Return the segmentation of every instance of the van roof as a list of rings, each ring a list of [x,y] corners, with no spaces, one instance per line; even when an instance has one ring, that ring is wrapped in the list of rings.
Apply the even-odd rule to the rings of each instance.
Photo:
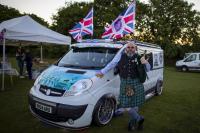
[[[72,47],[77,47],[81,48],[88,47],[101,47],[112,48],[116,48],[120,49],[126,44],[129,42],[135,42],[135,44],[139,47],[137,48],[153,51],[163,51],[159,45],[157,45],[149,43],[137,41],[132,40],[124,41],[120,41],[104,40],[93,39],[91,40],[83,40],[82,42],[78,43],[72,44]]]
[[[189,52],[184,54],[194,54],[192,53],[200,54],[200,52]]]
[[[82,43],[78,43],[71,45],[73,46],[82,48],[87,47],[99,47],[114,48],[118,48],[119,49],[123,47],[123,45],[121,44],[114,44],[113,46],[113,43],[107,43],[99,42],[101,43],[97,42],[99,43],[92,42],[94,43],[90,43],[86,42],[88,43],[84,42],[80,42]]]

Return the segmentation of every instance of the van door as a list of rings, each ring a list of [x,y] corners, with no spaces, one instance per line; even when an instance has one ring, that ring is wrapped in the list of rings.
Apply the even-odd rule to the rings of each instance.
[[[199,63],[198,59],[199,61],[197,54],[191,54],[191,55],[187,57],[184,61],[186,66],[187,66],[189,70],[195,70],[199,68],[200,66],[199,67]]]
[[[163,53],[161,52],[156,52],[146,55],[149,56],[149,60],[148,60],[151,67],[151,69],[148,73],[147,71],[148,78],[144,84],[145,91],[148,91],[154,89],[155,85],[156,87],[157,82],[159,79],[163,80]]]
[[[198,54],[199,56],[198,55],[199,59],[197,60],[198,64],[198,68],[196,69],[200,70],[200,53]]]

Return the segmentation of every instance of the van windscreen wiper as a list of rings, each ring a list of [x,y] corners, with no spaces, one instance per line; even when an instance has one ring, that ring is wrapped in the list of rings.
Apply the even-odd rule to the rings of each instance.
[[[79,66],[68,64],[62,64],[64,65],[60,65],[60,67],[77,67]]]
[[[63,64],[58,66],[63,67],[70,67],[74,68],[87,69],[101,69],[103,67],[101,66],[81,66],[69,64]]]
[[[97,66],[81,66],[82,69],[101,69],[103,67]]]

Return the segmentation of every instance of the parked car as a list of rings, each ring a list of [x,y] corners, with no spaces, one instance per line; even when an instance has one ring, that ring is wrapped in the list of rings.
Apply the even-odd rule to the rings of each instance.
[[[44,122],[55,126],[67,128],[83,128],[89,126],[93,121],[96,125],[100,126],[108,124],[111,120],[116,109],[120,86],[120,82],[119,75],[114,74],[114,69],[105,74],[103,78],[98,78],[95,76],[96,72],[106,66],[115,56],[119,51],[125,48],[123,42],[111,42],[96,40],[87,41],[75,44],[73,44],[70,51],[56,63],[41,73],[41,74],[36,80],[33,87],[31,89],[29,95],[29,107],[32,114]],[[146,49],[147,53],[147,57],[149,58],[149,62],[151,66],[151,71],[147,72],[149,78],[145,81],[144,86],[146,94],[146,98],[152,94],[160,95],[162,93],[163,83],[163,50],[159,46],[140,42],[136,42],[139,54],[143,54]]]
[[[185,72],[186,71],[195,71],[193,70],[198,71],[200,71],[200,52],[196,53],[187,53],[187,57],[186,55],[185,58],[176,62],[176,68],[179,70],[181,70]]]

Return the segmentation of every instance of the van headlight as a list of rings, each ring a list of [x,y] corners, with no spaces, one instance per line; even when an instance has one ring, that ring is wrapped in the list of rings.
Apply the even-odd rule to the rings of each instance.
[[[39,86],[39,82],[41,78],[41,76],[38,76],[34,83],[33,88],[36,90]]]
[[[91,88],[92,84],[92,80],[88,79],[84,79],[77,81],[75,84],[70,87],[70,89],[65,92],[64,96],[75,96],[79,95],[84,92]]]
[[[176,67],[178,65],[180,65],[180,61],[177,61],[176,63]]]

